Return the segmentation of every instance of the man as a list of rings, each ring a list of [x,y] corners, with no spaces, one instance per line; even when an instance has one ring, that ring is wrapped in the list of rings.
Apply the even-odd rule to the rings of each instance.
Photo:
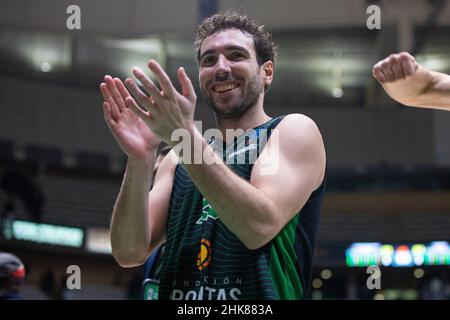
[[[383,87],[388,95],[397,101],[407,106],[438,109],[446,110],[450,110],[450,76],[446,74],[435,72],[427,69],[416,62],[414,57],[405,51],[397,54],[393,54],[375,64],[372,71],[373,75]]]
[[[25,268],[23,262],[16,256],[12,254],[4,252],[0,252],[0,300],[22,300],[23,298],[21,293],[22,289],[25,279]]]
[[[113,135],[128,158],[123,183],[114,208],[111,227],[112,254],[122,267],[133,267],[144,263],[150,253],[164,241],[166,245],[161,273],[159,299],[301,299],[307,296],[310,281],[314,244],[325,181],[325,150],[320,132],[312,120],[300,114],[294,114],[272,119],[263,111],[264,96],[273,79],[275,49],[270,34],[253,20],[235,13],[226,12],[209,17],[198,27],[196,43],[201,91],[215,115],[217,127],[225,138],[227,129],[241,129],[245,134],[231,138],[205,140],[193,124],[196,96],[191,82],[183,68],[178,69],[181,94],[175,89],[170,79],[157,62],[151,61],[147,64],[158,80],[161,90],[137,67],[132,72],[140,81],[146,92],[142,91],[131,78],[125,81],[128,91],[119,79],[106,76],[100,87],[105,100],[103,105],[105,119]],[[189,133],[187,141],[192,153],[206,155],[208,161],[192,162],[188,155],[182,163],[173,162],[174,149],[163,161],[157,173],[154,185],[150,193],[151,175],[156,159],[156,151],[161,139],[174,148],[179,141],[172,141],[171,136],[175,130]],[[264,130],[275,133],[265,147],[258,137]],[[237,157],[252,158],[258,156],[254,163],[227,163]],[[265,170],[268,163],[278,168],[269,175]],[[223,157],[215,153],[216,149],[225,146]]]

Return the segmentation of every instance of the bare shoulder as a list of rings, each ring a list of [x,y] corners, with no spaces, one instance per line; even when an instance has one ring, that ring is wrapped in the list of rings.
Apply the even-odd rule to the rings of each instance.
[[[281,183],[290,177],[302,176],[302,179],[294,179],[298,182],[310,184],[313,191],[320,186],[323,180],[326,164],[326,155],[323,141],[321,135],[317,126],[313,120],[306,116],[301,114],[289,114],[284,117],[272,132],[268,144],[255,164],[252,174],[252,181],[257,184],[262,180],[266,180],[277,181]],[[276,174],[266,174],[262,172],[268,168],[275,170]],[[267,168],[266,164],[270,164]]]
[[[309,184],[313,191],[321,185],[325,174],[326,162],[326,153],[322,137],[316,124],[311,118],[301,114],[289,114],[284,117],[272,132],[268,144],[255,164],[252,174],[252,179],[253,183],[268,179],[275,181],[285,180],[291,177],[300,176],[304,178],[295,180],[302,183]],[[263,172],[265,164],[275,164],[274,168],[277,173],[269,175]]]
[[[284,141],[289,144],[294,143],[302,145],[315,144],[323,144],[322,137],[320,133],[319,129],[315,122],[310,118],[302,114],[296,113],[286,115],[277,127],[279,130],[280,137]]]
[[[309,165],[313,167],[318,170],[318,174],[322,177],[326,166],[326,153],[324,143],[318,127],[312,119],[304,115],[295,113],[297,114],[288,114],[279,124],[279,149],[281,153],[285,155],[286,159],[290,159],[290,161],[296,165],[301,166]],[[322,180],[320,177],[318,186]]]

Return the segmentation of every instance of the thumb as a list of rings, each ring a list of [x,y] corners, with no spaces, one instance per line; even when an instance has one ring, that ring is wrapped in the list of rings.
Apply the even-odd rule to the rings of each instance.
[[[196,98],[196,96],[194,88],[191,81],[187,75],[185,70],[183,66],[178,69],[178,77],[181,87],[183,96],[187,98],[189,101],[194,102]]]

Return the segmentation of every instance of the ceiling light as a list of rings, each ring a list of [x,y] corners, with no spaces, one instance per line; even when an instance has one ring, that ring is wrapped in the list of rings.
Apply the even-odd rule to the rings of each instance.
[[[48,62],[42,62],[40,66],[40,70],[43,72],[47,72],[46,73],[51,71],[52,69],[52,64],[51,64]]]

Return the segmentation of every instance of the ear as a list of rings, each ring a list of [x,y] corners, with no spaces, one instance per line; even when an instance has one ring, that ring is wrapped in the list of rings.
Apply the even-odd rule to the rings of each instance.
[[[266,87],[270,86],[271,83],[273,79],[274,67],[274,66],[273,62],[269,60],[270,61],[266,61],[262,66],[262,74],[265,86]]]

